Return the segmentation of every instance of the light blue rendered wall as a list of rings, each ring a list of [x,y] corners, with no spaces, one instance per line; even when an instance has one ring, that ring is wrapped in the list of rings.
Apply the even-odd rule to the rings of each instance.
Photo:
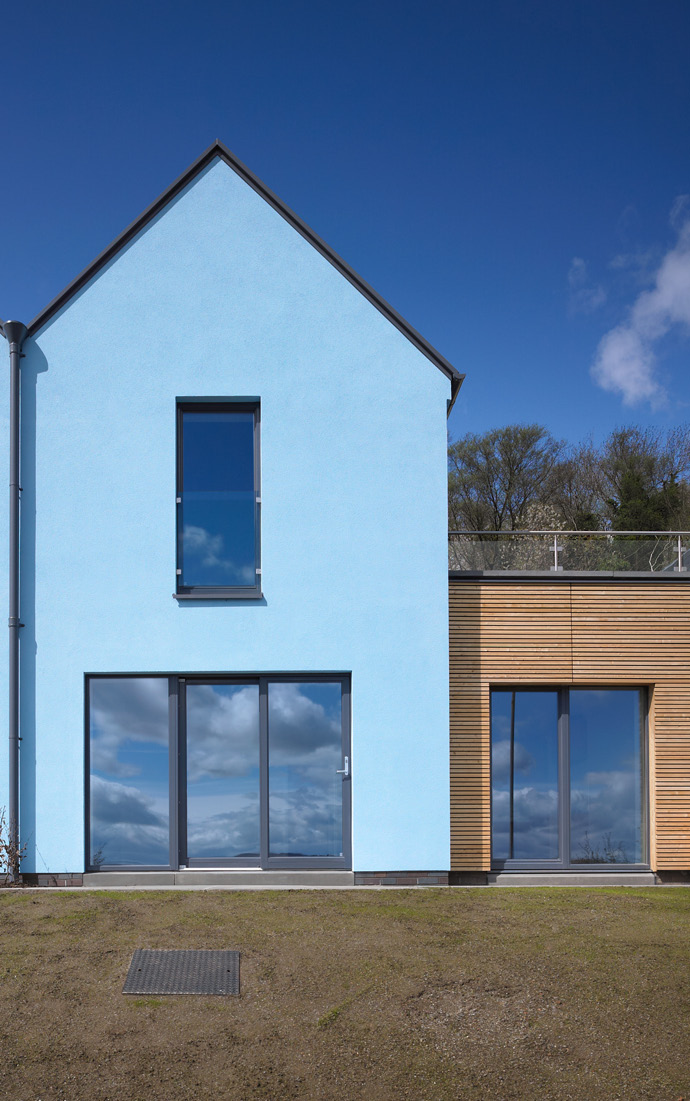
[[[80,870],[83,866],[84,672],[351,670],[353,697],[353,861],[360,870],[449,868],[448,670],[445,419],[449,381],[322,257],[222,162],[216,160],[27,345],[23,369],[23,660],[22,827],[28,846],[26,870]],[[265,603],[179,604],[175,601],[175,396],[260,396],[262,423],[262,560]],[[0,554],[6,554],[6,533],[0,535]]]

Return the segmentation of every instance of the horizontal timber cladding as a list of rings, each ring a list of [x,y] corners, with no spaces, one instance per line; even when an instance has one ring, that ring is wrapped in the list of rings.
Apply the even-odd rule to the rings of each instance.
[[[653,869],[690,869],[690,585],[640,582],[518,582],[455,578],[450,580],[450,656],[451,868],[464,871],[490,871],[490,686],[502,684],[590,684],[649,686],[650,856]]]

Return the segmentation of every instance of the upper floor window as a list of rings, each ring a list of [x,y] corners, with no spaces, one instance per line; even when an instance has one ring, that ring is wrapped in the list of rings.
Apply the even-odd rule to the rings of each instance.
[[[259,403],[257,399],[219,400],[179,399],[177,405],[177,598],[219,598],[259,596],[261,591],[260,548],[259,427]]]

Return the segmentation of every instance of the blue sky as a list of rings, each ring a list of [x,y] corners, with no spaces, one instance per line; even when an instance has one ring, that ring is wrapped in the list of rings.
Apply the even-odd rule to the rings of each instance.
[[[0,91],[4,108],[0,315],[28,321],[218,136],[468,377],[449,425],[453,436],[516,421],[541,421],[559,437],[599,439],[624,422],[672,427],[690,417],[690,65],[690,6],[686,0],[475,0],[341,2],[137,0],[106,4],[36,1],[5,6]]]

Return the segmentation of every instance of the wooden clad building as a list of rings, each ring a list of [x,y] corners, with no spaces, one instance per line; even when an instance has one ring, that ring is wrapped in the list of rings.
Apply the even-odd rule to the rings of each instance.
[[[659,580],[470,577],[450,574],[450,666],[451,868],[457,872],[488,872],[495,869],[589,866],[594,871],[618,862],[659,871],[690,870],[690,583],[678,577]],[[638,763],[633,762],[632,741],[610,716],[639,699]],[[539,746],[549,742],[549,708],[558,709],[558,751],[551,747],[553,781],[549,783],[539,771]],[[632,828],[615,818],[618,798],[624,798],[626,820],[637,815],[637,842],[632,839]],[[554,849],[557,818],[572,844],[568,851]],[[608,805],[610,817],[596,839],[596,817]],[[608,732],[622,744],[614,761]],[[492,742],[494,771],[492,807]]]

